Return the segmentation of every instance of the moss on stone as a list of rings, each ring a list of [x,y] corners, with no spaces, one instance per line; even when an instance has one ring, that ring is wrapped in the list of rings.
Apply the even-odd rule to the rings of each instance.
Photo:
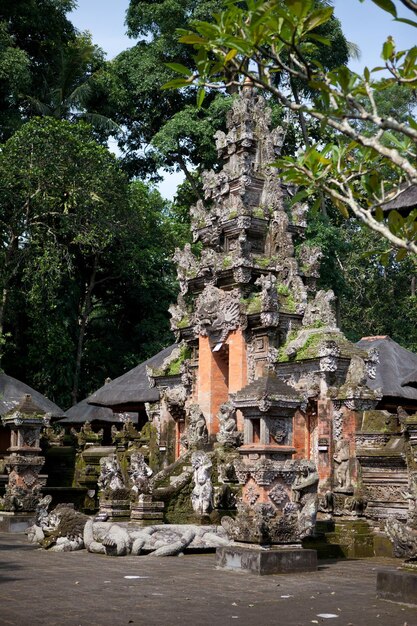
[[[261,293],[253,293],[246,298],[242,298],[240,301],[248,315],[258,313],[261,311]]]

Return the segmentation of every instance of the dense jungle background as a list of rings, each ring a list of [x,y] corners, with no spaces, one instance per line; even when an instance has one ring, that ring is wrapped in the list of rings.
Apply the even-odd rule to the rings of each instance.
[[[189,208],[201,195],[201,171],[217,166],[213,133],[223,126],[235,92],[211,92],[198,109],[194,86],[179,90],[161,90],[162,85],[177,75],[166,63],[181,63],[192,67],[191,47],[178,43],[175,28],[184,27],[194,18],[207,20],[222,3],[218,0],[131,0],[125,21],[133,46],[109,61],[87,33],[78,32],[68,18],[74,0],[2,0],[0,11],[0,330],[1,366],[5,372],[37,388],[65,410],[102,385],[106,377],[115,378],[175,340],[169,329],[168,305],[177,298],[176,271],[171,259],[175,249],[190,240]],[[347,220],[328,202],[323,201],[310,214],[306,238],[323,249],[321,286],[336,291],[341,328],[352,341],[365,336],[387,334],[406,348],[417,350],[417,308],[415,268],[409,256],[400,260],[385,252],[387,244],[352,219]],[[310,123],[307,127],[286,113],[270,98],[274,123],[286,125],[285,154],[293,154],[311,138],[328,140],[330,132]],[[356,49],[344,37],[339,20],[333,19],[323,27],[332,47],[323,49],[322,62],[327,69],[347,62]],[[415,105],[413,92],[392,88],[386,101],[392,115],[405,120]],[[173,201],[164,200],[153,185],[166,172],[182,170],[185,180]],[[288,87],[300,100],[315,97],[307,87],[288,79]],[[117,156],[108,147],[110,139],[118,145]]]

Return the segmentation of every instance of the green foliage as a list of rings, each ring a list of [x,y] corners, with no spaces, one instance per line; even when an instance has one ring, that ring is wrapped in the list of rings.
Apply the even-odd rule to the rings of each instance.
[[[395,211],[383,211],[384,204],[402,189],[417,184],[416,154],[417,126],[411,116],[404,123],[392,116],[384,117],[378,108],[378,95],[397,85],[414,98],[417,68],[417,47],[398,52],[391,37],[383,44],[382,57],[390,74],[388,78],[378,79],[377,73],[383,68],[365,69],[362,77],[342,65],[333,65],[323,61],[322,50],[330,45],[330,33],[334,24],[333,9],[324,2],[313,0],[296,1],[290,0],[251,0],[245,3],[231,0],[224,3],[222,12],[214,16],[214,22],[193,21],[193,31],[179,30],[180,41],[194,47],[196,70],[192,79],[200,89],[206,86],[239,84],[242,74],[251,78],[255,84],[271,93],[280,103],[299,116],[306,150],[296,156],[283,156],[277,162],[285,181],[304,187],[307,196],[323,204],[322,193],[327,194],[345,217],[353,214],[389,241],[390,245],[417,253],[417,211],[411,211],[407,216]],[[306,130],[305,121],[306,117],[336,132],[327,144],[322,137],[312,144]],[[375,0],[376,4],[395,16],[396,10],[391,0]],[[284,73],[289,74],[292,93],[280,87],[280,78]],[[310,100],[300,101],[300,87],[310,94]],[[417,15],[417,5],[407,2],[406,6]],[[410,27],[416,27],[417,23],[407,20]],[[319,31],[327,28],[326,37]]]
[[[28,98],[34,98],[44,101],[44,92],[53,89],[56,84],[57,70],[60,62],[62,50],[76,40],[76,30],[65,15],[76,5],[72,0],[2,0],[0,11],[0,90],[0,140],[6,140],[31,113]]]

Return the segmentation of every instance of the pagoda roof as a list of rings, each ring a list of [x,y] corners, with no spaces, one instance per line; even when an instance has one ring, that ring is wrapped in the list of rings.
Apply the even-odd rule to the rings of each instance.
[[[379,361],[376,365],[376,369],[375,378],[367,378],[367,386],[374,390],[380,388],[384,396],[417,400],[417,354],[404,348],[388,336],[372,336],[362,338],[356,345],[366,350],[373,348],[377,350],[379,354]]]
[[[54,418],[59,418],[64,416],[64,412],[54,403],[46,397],[26,384],[2,372],[0,374],[0,415],[6,415],[18,410],[25,413],[26,409],[36,408],[33,412],[49,414]],[[31,396],[29,400],[26,396]]]

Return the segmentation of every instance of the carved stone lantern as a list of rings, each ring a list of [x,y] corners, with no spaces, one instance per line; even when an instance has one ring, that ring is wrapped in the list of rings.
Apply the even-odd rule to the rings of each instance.
[[[49,426],[49,416],[34,403],[30,395],[26,394],[20,403],[8,413],[2,417],[2,423],[11,427],[11,445],[8,449],[10,455],[4,459],[9,476],[5,494],[2,504],[3,511],[21,514],[34,512],[41,497],[41,489],[42,485],[39,475],[45,460],[40,454],[40,434],[43,426]]]

